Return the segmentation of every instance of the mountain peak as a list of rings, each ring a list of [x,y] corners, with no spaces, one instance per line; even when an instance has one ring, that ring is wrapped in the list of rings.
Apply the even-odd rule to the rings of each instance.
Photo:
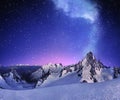
[[[96,60],[96,59],[92,52],[88,52],[85,57],[82,61],[82,65],[86,65],[84,66],[91,64],[93,64]]]
[[[91,51],[87,53],[86,58],[88,60],[94,60],[95,58],[94,54],[93,54]]]

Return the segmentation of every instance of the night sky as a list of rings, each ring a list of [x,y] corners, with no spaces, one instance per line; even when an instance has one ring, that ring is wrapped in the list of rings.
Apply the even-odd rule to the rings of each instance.
[[[54,63],[62,63],[63,65],[67,65],[75,63],[82,59],[86,54],[87,52],[92,51],[98,59],[100,59],[104,64],[112,66],[120,66],[120,0],[0,0],[0,64],[4,65],[27,64],[33,65],[38,63],[39,65],[49,63],[49,62]]]

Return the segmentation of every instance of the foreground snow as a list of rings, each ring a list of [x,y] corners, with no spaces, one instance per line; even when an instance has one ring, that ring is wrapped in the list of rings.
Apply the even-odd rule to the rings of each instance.
[[[87,84],[89,83],[79,84],[81,83],[77,84],[64,85],[51,87],[46,88],[42,88],[30,90],[18,90],[20,91],[12,90],[5,90],[1,89],[0,92],[0,100],[120,100],[120,80],[119,78],[111,81],[110,81],[99,83]]]

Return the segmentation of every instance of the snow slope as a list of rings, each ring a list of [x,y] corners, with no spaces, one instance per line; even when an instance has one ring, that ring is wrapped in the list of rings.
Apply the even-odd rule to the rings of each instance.
[[[67,85],[67,84],[79,83],[80,84],[80,77],[78,77],[77,73],[74,72],[74,73],[68,73],[68,74],[62,77],[61,77],[60,78],[58,77],[59,78],[51,79],[51,80],[47,80],[44,82],[44,84],[41,85],[40,87],[50,87],[50,86]],[[54,77],[53,78],[54,78]],[[38,88],[39,88],[39,87]]]
[[[6,88],[10,89],[9,85],[7,84],[1,75],[0,76],[0,86],[3,86],[0,88]]]
[[[80,83],[76,84],[66,85],[56,86],[52,87],[44,88],[29,90],[24,90],[19,91],[11,90],[5,90],[1,89],[0,92],[0,100],[120,100],[120,80],[119,78],[111,81],[110,81],[99,83],[87,84],[89,83],[79,84]]]

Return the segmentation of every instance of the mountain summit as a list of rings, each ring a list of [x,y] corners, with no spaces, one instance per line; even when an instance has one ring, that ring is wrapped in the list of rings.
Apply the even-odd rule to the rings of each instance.
[[[88,52],[90,53],[87,53],[86,58],[88,61],[95,60],[95,57],[92,52]]]
[[[101,62],[96,59],[92,52],[89,52],[86,56],[81,62],[82,69],[81,74],[81,82],[93,83],[96,82],[102,82],[103,81],[112,79],[112,73],[107,71],[107,67],[106,69],[105,67]]]
[[[48,86],[68,84],[77,83],[84,83],[84,82],[88,83],[103,82],[109,80],[111,80],[120,76],[120,68],[116,67],[117,68],[109,67],[105,66],[103,63],[96,59],[96,58],[92,52],[88,52],[90,53],[87,53],[84,59],[80,61],[76,64],[65,66],[64,66],[61,64],[48,64],[41,66],[33,66],[33,69],[30,65],[30,67],[20,66],[14,66],[10,67],[7,69],[6,70],[4,68],[0,67],[0,76],[1,76],[0,83],[0,87],[3,88],[15,89],[34,88]],[[6,85],[2,85],[3,81],[5,83],[6,81]],[[1,70],[1,69],[3,69],[5,70]]]

